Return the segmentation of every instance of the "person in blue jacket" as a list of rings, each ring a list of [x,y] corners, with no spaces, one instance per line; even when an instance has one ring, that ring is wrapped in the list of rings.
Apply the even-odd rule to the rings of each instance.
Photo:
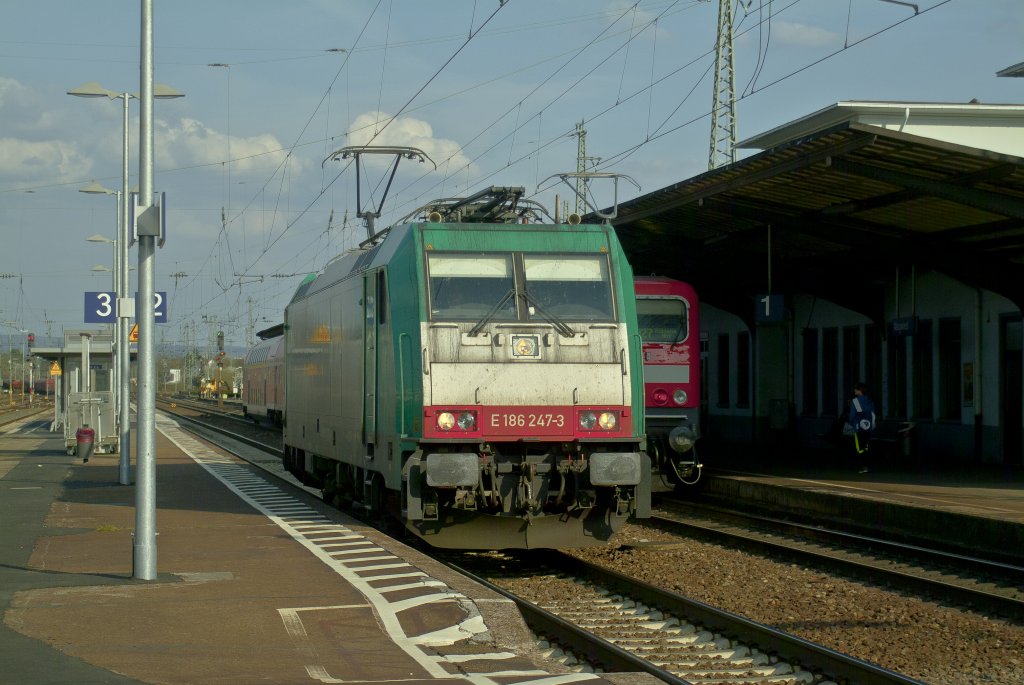
[[[854,446],[858,455],[863,455],[869,451],[871,436],[876,426],[876,418],[875,405],[869,394],[866,384],[858,382],[854,387],[854,396],[850,403],[848,423],[853,427]],[[866,466],[862,466],[859,473],[866,473],[868,470]]]

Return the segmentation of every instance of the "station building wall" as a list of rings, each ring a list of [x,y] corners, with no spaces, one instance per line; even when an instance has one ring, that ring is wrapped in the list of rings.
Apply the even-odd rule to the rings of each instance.
[[[780,355],[774,347],[770,360],[758,355],[758,346],[766,331],[750,331],[740,318],[703,303],[701,320],[705,370],[705,437],[716,442],[749,444],[782,441],[799,448],[829,448],[825,435],[846,410],[854,382],[867,382],[880,411],[879,438],[899,441],[899,430],[913,423],[913,457],[923,462],[934,460],[1021,464],[1024,426],[1021,311],[1005,297],[969,286],[934,271],[895,274],[885,288],[884,327],[858,313],[809,294],[790,295],[787,302],[788,351]],[[780,387],[780,373],[788,387],[788,419],[782,422],[758,395],[759,386]]]

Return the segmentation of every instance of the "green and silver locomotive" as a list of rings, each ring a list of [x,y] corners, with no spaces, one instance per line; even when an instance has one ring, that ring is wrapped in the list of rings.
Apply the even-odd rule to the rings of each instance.
[[[287,468],[307,483],[320,487],[328,501],[397,517],[411,531],[435,547],[470,549],[581,547],[606,543],[630,516],[649,516],[651,467],[644,449],[644,385],[631,270],[611,226],[535,223],[540,216],[517,188],[491,188],[470,198],[437,202],[417,213],[422,219],[387,228],[301,284],[285,311],[286,389],[284,457]]]

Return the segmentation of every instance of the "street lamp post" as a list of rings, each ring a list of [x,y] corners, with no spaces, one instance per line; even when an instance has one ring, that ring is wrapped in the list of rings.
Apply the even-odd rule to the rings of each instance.
[[[120,399],[122,391],[120,383],[121,370],[119,362],[122,349],[119,338],[119,331],[126,324],[120,318],[116,318],[111,326],[112,334],[112,357],[110,385],[117,414],[114,425],[118,427],[122,426],[120,412]],[[96,243],[111,243],[113,250],[112,284],[116,300],[127,290],[127,274],[121,271],[118,258],[119,241],[110,239],[98,234],[87,237],[86,241]],[[120,445],[121,435],[119,429],[119,484],[130,484],[130,464],[127,451]],[[80,189],[80,192],[102,192],[116,195],[118,200],[118,228],[121,224],[120,205],[121,193],[105,189],[97,183],[93,183],[88,189]],[[90,271],[97,272],[111,270],[104,266],[96,265]],[[96,186],[99,190],[92,190],[91,186]]]
[[[115,241],[117,255],[115,273],[121,273],[120,290],[115,286],[117,301],[115,330],[117,334],[116,350],[117,356],[117,375],[119,387],[118,415],[119,437],[119,484],[131,484],[130,463],[131,454],[130,435],[130,367],[129,329],[127,319],[131,317],[133,308],[129,287],[129,231],[128,222],[130,194],[129,188],[129,104],[131,99],[138,99],[138,95],[128,92],[119,93],[106,89],[96,82],[90,82],[66,92],[77,97],[121,99],[123,104],[122,141],[122,189],[119,194],[117,235]],[[157,84],[150,89],[153,98],[167,99],[183,97],[183,93],[163,84]],[[85,192],[98,192],[110,193],[114,191],[81,189]]]
[[[1,324],[23,334],[22,343],[21,382],[21,404],[24,404],[25,366],[25,358],[27,354],[25,334],[29,332],[27,329],[23,329],[18,326],[18,322],[14,321],[2,321]],[[10,337],[12,333],[8,332],[8,347],[9,355],[8,360],[9,364],[10,386],[10,405],[14,405],[13,394],[14,386],[13,361],[10,355],[11,345]]]

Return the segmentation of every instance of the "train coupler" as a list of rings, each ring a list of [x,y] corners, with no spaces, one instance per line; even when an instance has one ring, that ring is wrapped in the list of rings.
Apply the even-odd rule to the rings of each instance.
[[[634,509],[633,502],[633,498],[627,494],[621,492],[617,492],[614,499],[615,509],[615,515],[621,517],[626,517],[630,515]]]

